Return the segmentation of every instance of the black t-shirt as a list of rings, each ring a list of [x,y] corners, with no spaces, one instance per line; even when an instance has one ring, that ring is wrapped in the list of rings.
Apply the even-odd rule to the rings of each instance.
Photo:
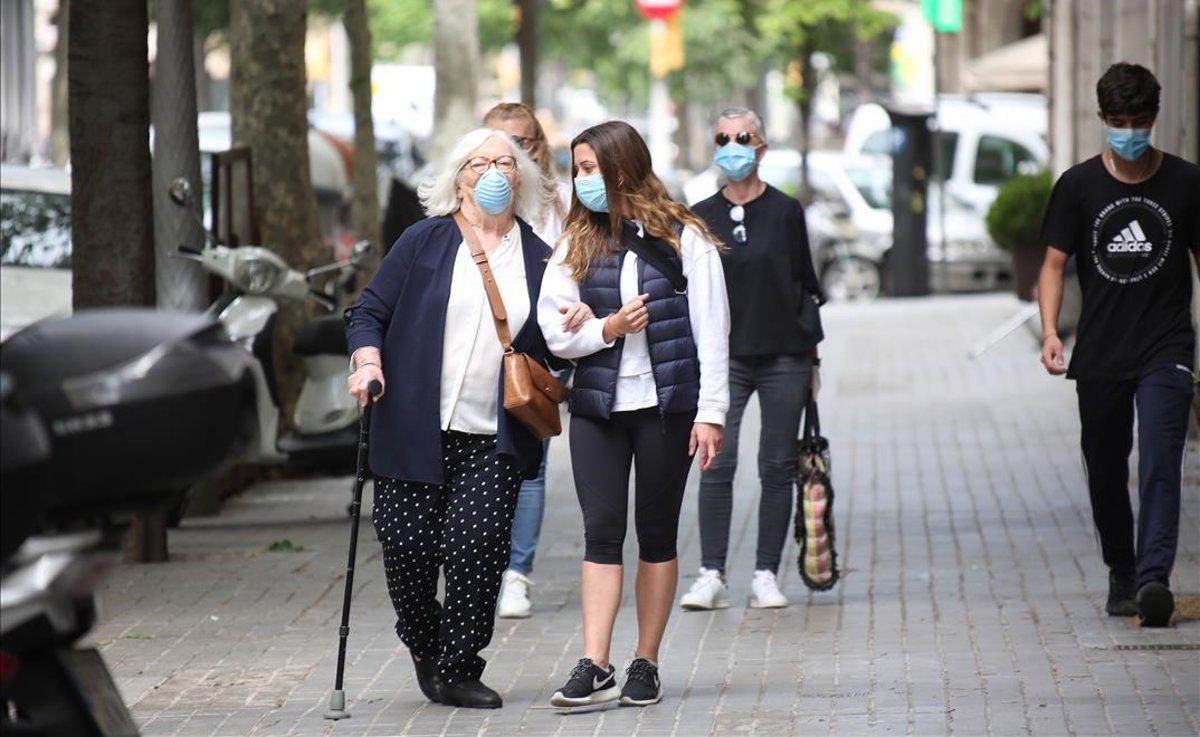
[[[747,243],[737,243],[732,234],[735,224],[730,215],[733,204],[724,197],[723,190],[696,204],[692,209],[729,248],[721,253],[731,312],[730,355],[734,357],[806,353],[814,347],[814,337],[806,335],[797,321],[803,292],[823,300],[810,253],[803,208],[800,202],[767,184],[763,194],[744,205],[744,224],[747,235]]]
[[[1083,299],[1076,344],[1067,373],[1070,379],[1134,379],[1167,362],[1191,367],[1195,343],[1190,313],[1192,290],[1189,255],[1200,251],[1200,167],[1165,153],[1159,170],[1146,181],[1131,185],[1116,180],[1098,155],[1064,172],[1055,186],[1043,221],[1042,240],[1048,245],[1076,257]]]

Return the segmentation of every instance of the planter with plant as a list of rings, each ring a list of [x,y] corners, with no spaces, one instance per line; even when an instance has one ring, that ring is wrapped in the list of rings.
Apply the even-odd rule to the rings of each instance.
[[[1016,295],[1022,300],[1031,300],[1044,252],[1044,245],[1040,241],[1041,222],[1053,187],[1051,175],[1047,170],[1031,174],[1016,175],[1007,181],[1000,189],[986,216],[986,224],[989,235],[1002,248],[1011,254]]]

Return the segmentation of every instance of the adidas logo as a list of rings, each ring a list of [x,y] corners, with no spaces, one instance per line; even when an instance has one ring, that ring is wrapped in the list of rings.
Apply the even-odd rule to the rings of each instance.
[[[1152,251],[1153,244],[1149,241],[1137,220],[1132,220],[1107,246],[1107,253],[1148,253]]]

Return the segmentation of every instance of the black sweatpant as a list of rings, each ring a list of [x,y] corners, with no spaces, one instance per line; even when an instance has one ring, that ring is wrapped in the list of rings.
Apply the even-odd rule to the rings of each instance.
[[[640,560],[653,563],[675,560],[678,524],[684,490],[692,459],[687,453],[695,412],[660,415],[657,407],[628,412],[613,412],[608,420],[572,415],[570,429],[570,446],[576,490],[583,514],[585,531],[585,561],[604,564],[621,564],[626,528],[631,463],[635,472],[635,526],[638,539]]]
[[[373,522],[383,550],[388,589],[397,616],[396,631],[403,643],[419,658],[435,658],[442,676],[451,683],[480,678],[486,661],[477,655],[492,639],[495,608],[502,575],[508,563],[512,518],[522,477],[510,459],[496,455],[496,437],[443,432],[443,451],[447,482],[442,485],[411,482],[383,477],[375,480]],[[436,600],[440,567],[444,569],[446,580],[444,606]]]
[[[1081,440],[1094,519],[1099,536],[1104,563],[1114,572],[1135,573],[1139,587],[1153,581],[1167,584],[1175,558],[1179,521],[1182,463],[1194,378],[1186,367],[1170,364],[1154,369],[1141,378],[1121,381],[1097,380],[1076,381],[1081,423]],[[1134,523],[1128,489],[1128,458],[1132,448],[1135,405],[1138,422],[1139,477],[1139,509],[1135,552]]]

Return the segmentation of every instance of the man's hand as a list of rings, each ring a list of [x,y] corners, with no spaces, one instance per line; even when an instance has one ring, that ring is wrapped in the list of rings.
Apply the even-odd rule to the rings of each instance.
[[[1066,373],[1066,368],[1062,343],[1057,335],[1050,335],[1044,338],[1041,355],[1041,361],[1049,374],[1056,376],[1061,375]]]
[[[716,457],[720,453],[723,441],[723,429],[720,425],[699,422],[694,424],[689,441],[689,456],[694,456],[699,449],[700,455],[700,466],[702,471],[709,471]]]

